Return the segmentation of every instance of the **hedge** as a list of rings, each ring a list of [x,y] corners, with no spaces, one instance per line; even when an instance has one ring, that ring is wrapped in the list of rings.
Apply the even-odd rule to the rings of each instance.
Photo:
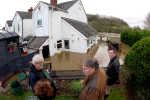
[[[144,37],[150,37],[150,31],[148,30],[141,30],[143,31],[137,30],[127,29],[121,32],[121,41],[129,45],[130,46],[134,45],[136,42],[140,40]]]
[[[150,100],[150,37],[146,37],[137,42],[132,46],[132,48],[127,54],[125,58],[124,66],[129,68],[129,73],[131,74],[131,78],[130,81],[133,87],[137,89],[141,95],[145,97],[145,98],[149,98]]]

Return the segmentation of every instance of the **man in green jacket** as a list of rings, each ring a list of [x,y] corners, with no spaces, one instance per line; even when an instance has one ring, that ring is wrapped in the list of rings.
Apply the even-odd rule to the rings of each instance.
[[[104,100],[105,91],[107,79],[105,71],[103,69],[99,69],[99,65],[97,60],[94,58],[89,58],[83,62],[83,72],[84,72],[86,77],[85,78],[85,79],[81,81],[82,86],[84,83],[84,86],[81,91],[79,96],[79,100]]]
[[[30,68],[30,73],[29,71],[30,75],[29,82],[31,86],[32,90],[34,86],[37,81],[44,78],[51,79],[50,75],[49,75],[45,69],[43,68],[44,62],[44,61],[43,57],[38,54],[36,55],[32,58],[32,66]]]

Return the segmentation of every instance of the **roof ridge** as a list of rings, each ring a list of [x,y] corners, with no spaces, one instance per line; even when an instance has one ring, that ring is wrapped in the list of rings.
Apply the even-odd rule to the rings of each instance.
[[[71,0],[69,1],[63,2],[58,4],[58,5],[61,4],[67,3],[71,2],[76,1],[76,2],[80,0]]]

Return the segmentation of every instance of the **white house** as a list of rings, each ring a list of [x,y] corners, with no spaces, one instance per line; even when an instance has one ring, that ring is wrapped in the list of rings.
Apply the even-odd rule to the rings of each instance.
[[[13,30],[12,25],[13,20],[7,20],[5,26],[5,30],[9,31],[10,32],[14,31]]]
[[[51,2],[50,3],[46,3],[41,1],[34,7],[34,9],[32,13],[33,25],[33,35],[36,37],[29,43],[28,48],[32,49],[36,49],[39,50],[40,54],[43,55],[49,55],[51,56],[55,54],[56,53],[63,51],[77,52],[82,53],[86,53],[89,48],[95,43],[97,42],[98,36],[98,32],[97,32],[91,27],[87,24],[87,18],[86,13],[82,4],[81,0],[75,0],[66,2],[59,4],[57,4],[57,0],[51,0]],[[47,50],[46,54],[44,53],[45,49]],[[43,47],[44,45],[44,49]],[[49,50],[49,54],[48,52]]]
[[[33,35],[32,30],[33,30],[32,27],[32,15],[31,11],[32,13],[32,8],[28,10],[30,12],[17,11],[15,12],[15,16],[14,16],[12,24],[13,30],[14,31],[23,39],[28,36],[32,36]]]

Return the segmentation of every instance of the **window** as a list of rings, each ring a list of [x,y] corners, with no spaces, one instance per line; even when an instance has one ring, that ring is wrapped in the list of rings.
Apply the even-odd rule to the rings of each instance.
[[[60,50],[62,47],[62,40],[58,40],[60,41],[57,41],[57,50]]]
[[[18,21],[18,31],[20,31],[20,25]]]
[[[15,25],[13,25],[13,29],[15,33]]]
[[[90,45],[90,40],[88,38],[87,43],[87,47],[91,46]]]
[[[43,14],[39,13],[37,15],[37,26],[42,26],[42,15]]]

